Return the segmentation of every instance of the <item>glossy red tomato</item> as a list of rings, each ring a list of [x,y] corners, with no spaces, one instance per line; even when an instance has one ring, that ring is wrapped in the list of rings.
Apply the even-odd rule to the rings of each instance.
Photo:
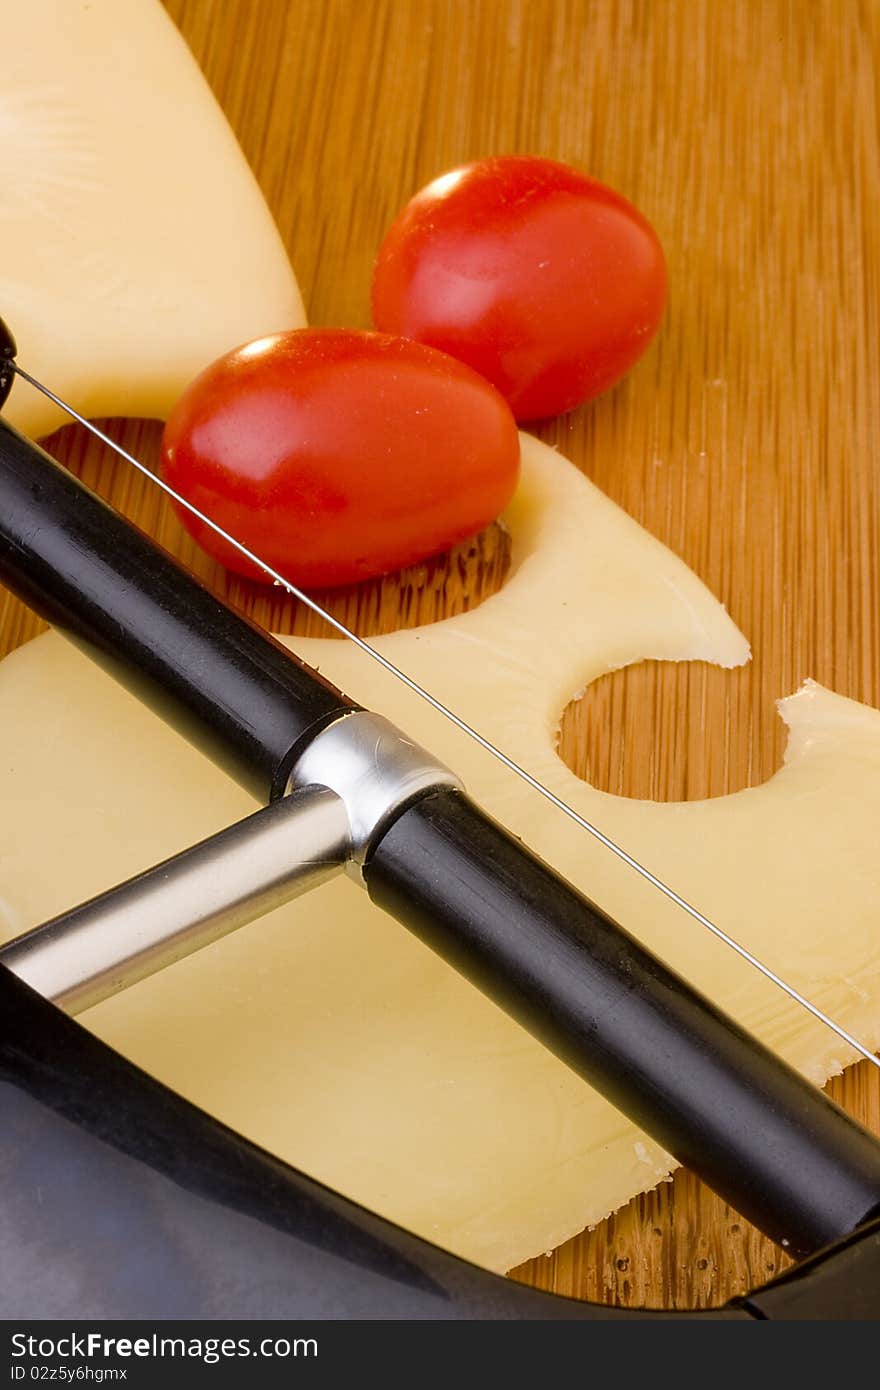
[[[404,335],[452,354],[484,375],[506,396],[518,420],[561,414],[610,387],[637,361],[655,335],[666,303],[667,279],[663,250],[649,222],[619,194],[565,165],[536,157],[512,156],[482,160],[441,176],[415,196],[392,225],[379,250],[372,286],[373,320],[380,330]]]
[[[484,528],[510,500],[518,478],[519,444],[515,423],[506,402],[484,379],[459,362],[412,341],[353,330],[307,329],[258,340],[216,361],[189,386],[168,419],[163,441],[164,476],[173,487],[262,559],[300,586],[334,586],[361,580],[425,558]],[[256,580],[265,576],[183,508],[180,516],[202,547],[231,569]]]

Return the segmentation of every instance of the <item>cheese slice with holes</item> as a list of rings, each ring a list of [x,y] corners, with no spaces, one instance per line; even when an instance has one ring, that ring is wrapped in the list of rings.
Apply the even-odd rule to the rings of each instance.
[[[251,338],[304,325],[303,304],[281,240],[245,159],[201,72],[159,0],[27,0],[3,5],[0,68],[0,313],[17,339],[20,364],[87,416],[131,415],[163,418],[189,380],[218,355]],[[65,421],[64,414],[19,379],[4,412],[24,432],[39,438]]]
[[[355,883],[340,879],[83,1015],[81,1021],[148,1070],[266,1147],[367,1205],[454,1250],[500,1270],[556,1245],[664,1178],[674,1165],[653,1142],[396,923],[375,910]],[[707,661],[730,667],[747,660],[748,646],[722,608],[688,569],[553,451],[524,436],[522,483],[508,514],[513,564],[504,588],[474,611],[431,626],[376,639],[376,646],[867,1043],[880,1042],[880,855],[880,713],[811,685],[781,705],[790,732],[785,766],[763,786],[705,802],[655,804],[600,794],[568,771],[554,751],[560,713],[574,693],[609,669],[645,659]],[[0,663],[0,891],[8,937],[175,852],[252,809],[246,795],[57,635],[50,633]],[[297,639],[290,644],[363,703],[383,712],[462,774],[471,793],[628,928],[819,1083],[854,1058],[834,1036],[358,652],[341,641]]]

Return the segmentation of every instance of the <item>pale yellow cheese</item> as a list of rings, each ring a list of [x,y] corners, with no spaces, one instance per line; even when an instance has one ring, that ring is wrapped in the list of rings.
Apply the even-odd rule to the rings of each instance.
[[[87,416],[165,416],[182,389],[210,360],[248,339],[305,324],[302,301],[283,246],[245,159],[201,72],[159,0],[26,0],[3,4],[0,22],[0,314],[17,338],[21,364]],[[24,432],[38,438],[65,421],[62,413],[19,380],[3,413]]]
[[[375,911],[355,884],[340,880],[84,1015],[83,1022],[157,1075],[267,1147],[368,1205],[457,1251],[501,1270],[553,1246],[663,1178],[673,1165],[655,1145],[395,923]],[[764,786],[708,802],[658,805],[599,794],[566,770],[553,749],[559,714],[572,695],[609,668],[645,659],[711,661],[728,667],[747,660],[748,646],[723,610],[689,570],[551,450],[524,436],[524,479],[507,519],[512,535],[513,569],[502,591],[469,615],[376,641],[381,649],[867,1042],[880,1042],[880,856],[880,713],[811,685],[781,705],[790,733],[785,767]],[[54,633],[29,644],[0,665],[0,905],[9,936],[180,848],[250,809],[247,797]],[[495,763],[341,641],[297,641],[293,645],[363,702],[382,711],[462,772],[472,793],[627,926],[819,1082],[853,1058],[839,1041]]]

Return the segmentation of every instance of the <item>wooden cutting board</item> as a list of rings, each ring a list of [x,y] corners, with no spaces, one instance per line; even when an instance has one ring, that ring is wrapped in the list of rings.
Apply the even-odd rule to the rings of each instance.
[[[721,599],[754,645],[754,661],[743,671],[723,672],[699,665],[637,667],[600,681],[566,715],[561,753],[577,771],[611,792],[669,800],[717,795],[764,781],[780,764],[783,739],[773,702],[809,675],[847,696],[880,706],[880,535],[880,132],[876,92],[880,7],[872,0],[444,0],[166,0],[235,128],[287,242],[314,324],[368,326],[369,268],[385,227],[412,192],[433,176],[467,159],[516,150],[570,161],[622,191],[651,218],[667,250],[672,294],[661,338],[629,379],[598,401],[540,429],[618,503],[687,561]],[[702,1306],[718,1303],[779,1271],[785,1257],[688,1175],[682,1174],[596,1229],[515,1272],[518,1278],[564,1293],[627,1304]],[[333,598],[332,607],[365,634],[427,620],[476,602],[504,578],[504,543],[494,531],[454,556]],[[230,598],[278,630],[320,632],[317,621],[219,571],[197,553],[157,494],[77,433],[64,430],[48,447]],[[831,1086],[836,1099],[880,1132],[880,1088],[864,1063]],[[38,620],[0,591],[0,652],[40,630]],[[129,448],[155,459],[159,427],[133,422],[111,427]]]

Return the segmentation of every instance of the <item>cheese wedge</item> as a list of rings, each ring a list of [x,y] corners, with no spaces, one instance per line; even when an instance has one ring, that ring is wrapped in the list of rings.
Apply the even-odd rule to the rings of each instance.
[[[279,235],[235,138],[191,54],[158,0],[30,0],[3,6],[0,99],[0,311],[18,341],[20,364],[87,416],[165,416],[184,386],[212,359],[249,338],[305,324],[302,302]],[[24,432],[39,438],[66,421],[63,412],[18,380],[4,413]]]
[[[674,1164],[658,1147],[401,927],[375,910],[356,884],[341,879],[83,1015],[81,1021],[153,1073],[260,1143],[374,1209],[464,1255],[501,1270],[552,1247],[666,1177]],[[866,1042],[880,1042],[880,856],[880,713],[811,685],[781,705],[790,734],[785,766],[763,786],[705,802],[655,804],[600,794],[566,770],[554,750],[560,712],[573,694],[608,669],[644,659],[711,661],[729,667],[747,660],[748,646],[724,611],[690,571],[552,450],[523,436],[523,481],[510,511],[513,563],[504,589],[469,614],[375,640],[380,649]],[[251,809],[246,795],[57,635],[49,633],[0,664],[0,912],[9,937],[195,841]],[[462,774],[471,793],[627,927],[819,1083],[853,1059],[838,1039],[399,685],[342,641],[297,639],[291,644],[363,703],[382,711]]]

